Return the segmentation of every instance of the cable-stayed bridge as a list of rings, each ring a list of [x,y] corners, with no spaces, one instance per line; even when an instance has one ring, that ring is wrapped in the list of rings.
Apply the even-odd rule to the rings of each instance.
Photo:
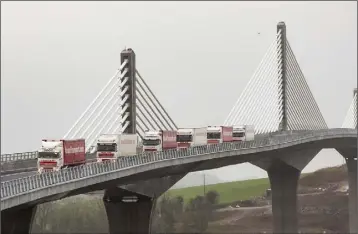
[[[104,201],[108,217],[110,233],[147,233],[150,228],[150,217],[152,208],[156,198],[189,172],[215,168],[245,162],[249,162],[262,168],[267,171],[271,182],[274,228],[276,233],[289,233],[298,231],[296,208],[297,182],[301,171],[322,148],[336,148],[346,159],[349,171],[350,231],[357,232],[357,160],[357,117],[356,90],[353,100],[341,129],[329,129],[320,111],[287,38],[285,24],[281,21],[277,26],[277,34],[255,73],[225,120],[224,125],[253,124],[257,135],[254,141],[227,143],[194,147],[182,151],[170,150],[154,153],[144,153],[127,157],[112,163],[89,163],[85,165],[39,175],[30,170],[27,176],[19,178],[15,172],[13,179],[2,182],[1,195],[2,229],[3,233],[28,233],[37,204],[66,197],[97,190],[105,190]],[[177,129],[178,127],[160,103],[136,68],[135,55],[133,49],[126,49],[121,54],[121,66],[115,74],[65,135],[66,139],[85,138],[88,158],[93,158],[96,140],[101,133],[137,133],[141,138],[146,129]],[[19,154],[1,155],[2,169],[10,170],[35,167],[37,151]],[[137,196],[138,202],[129,204],[122,201],[125,196]],[[138,210],[143,214],[138,216]]]

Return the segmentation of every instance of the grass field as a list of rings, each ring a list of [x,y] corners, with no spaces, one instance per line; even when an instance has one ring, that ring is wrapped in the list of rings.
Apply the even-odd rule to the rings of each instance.
[[[263,178],[261,179],[257,179],[224,183],[222,183],[211,185],[206,185],[206,192],[213,190],[217,191],[220,195],[219,204],[225,204],[233,202],[240,200],[244,200],[249,199],[255,196],[262,196],[265,192],[270,186],[268,178]],[[332,183],[344,180],[346,180],[347,174],[345,165],[333,167],[320,169],[312,173],[308,173],[302,174],[299,183],[302,186],[317,186],[321,184],[328,183]],[[198,195],[204,195],[204,186],[196,186],[187,188],[175,189],[170,190],[165,194],[171,197],[179,196],[179,195],[183,197],[186,204],[191,198],[194,198]]]
[[[217,191],[220,195],[219,202],[220,204],[224,203],[228,203],[240,200],[245,200],[250,198],[254,196],[260,196],[264,194],[266,190],[270,187],[268,178],[262,178],[264,179],[259,179],[240,181],[208,185],[207,184],[205,188],[206,192],[213,190]],[[192,198],[194,198],[198,195],[203,195],[204,191],[204,186],[197,186],[193,187],[169,190],[166,194],[172,197],[180,195],[184,198],[185,204]]]

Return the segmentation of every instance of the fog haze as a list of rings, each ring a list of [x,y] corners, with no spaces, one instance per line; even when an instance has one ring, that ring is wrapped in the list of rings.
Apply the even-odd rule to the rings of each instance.
[[[126,47],[132,47],[136,54],[138,70],[176,123],[180,127],[201,126],[223,123],[231,108],[249,80],[276,33],[276,26],[279,21],[286,21],[288,39],[314,96],[329,127],[340,127],[352,99],[353,88],[357,86],[357,2],[144,2],[1,2],[1,153],[23,152],[37,150],[42,138],[61,138],[86,108],[120,65],[120,52]],[[219,169],[212,172],[221,180],[232,180],[253,176],[257,177],[266,176],[266,172],[249,164],[242,164]],[[333,150],[324,150],[308,165],[305,171],[342,163],[342,158]]]

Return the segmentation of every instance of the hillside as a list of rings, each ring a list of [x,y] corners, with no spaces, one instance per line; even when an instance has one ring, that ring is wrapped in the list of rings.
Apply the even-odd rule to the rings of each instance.
[[[269,182],[267,178],[263,178],[265,179],[260,179],[240,181],[233,182],[221,183],[210,185],[205,185],[205,191],[216,190],[220,195],[219,203],[222,204],[230,203],[234,201],[240,200],[244,200],[254,196],[260,196],[264,194],[267,188],[269,188]],[[182,196],[186,202],[198,195],[203,195],[204,191],[204,186],[195,186],[193,187],[184,188],[178,189],[172,189],[167,192],[167,195],[172,196]]]
[[[205,186],[205,191],[214,190],[220,194],[219,204],[226,204],[241,200],[249,199],[251,197],[259,197],[264,195],[266,190],[271,187],[270,186],[268,178],[264,178],[258,179],[221,183],[208,185]],[[344,166],[333,167],[321,169],[311,173],[302,174],[299,183],[299,193],[305,193],[311,191],[316,191],[320,186],[321,190],[323,187],[332,186],[332,184],[341,182],[347,179],[347,173],[345,164]],[[201,185],[184,188],[171,188],[166,194],[170,196],[183,196],[185,202],[199,195],[203,195],[204,191],[203,181],[199,179],[202,179],[202,175],[197,175],[193,174],[192,178],[196,178],[196,181],[199,181]]]

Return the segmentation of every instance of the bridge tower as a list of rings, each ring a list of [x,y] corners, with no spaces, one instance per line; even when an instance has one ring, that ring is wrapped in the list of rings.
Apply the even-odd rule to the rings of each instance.
[[[279,109],[281,106],[283,115],[280,125],[279,123],[279,131],[286,131],[288,130],[287,109],[287,61],[286,54],[287,47],[286,43],[287,39],[286,34],[286,27],[285,23],[281,21],[277,25],[277,38],[281,37],[281,40],[278,40],[277,48],[278,62],[278,68],[279,76],[282,81],[282,87],[280,91],[278,92],[282,94],[282,98],[279,94],[280,101],[279,99]]]
[[[358,117],[357,114],[358,108],[357,101],[355,103],[356,107],[355,108],[355,112],[352,114],[354,115],[356,120],[355,123],[355,127],[357,130],[357,124],[358,120],[357,122]],[[357,99],[356,95],[357,97],[357,88],[354,88],[353,93],[353,98],[356,98],[356,99],[354,100],[358,100]]]
[[[121,64],[124,64],[121,71],[120,82],[120,87],[121,93],[122,98],[120,103],[122,112],[121,115],[122,123],[121,121],[122,128],[122,132],[125,133],[135,134],[136,132],[136,72],[136,64],[135,55],[134,51],[130,48],[121,51]]]

